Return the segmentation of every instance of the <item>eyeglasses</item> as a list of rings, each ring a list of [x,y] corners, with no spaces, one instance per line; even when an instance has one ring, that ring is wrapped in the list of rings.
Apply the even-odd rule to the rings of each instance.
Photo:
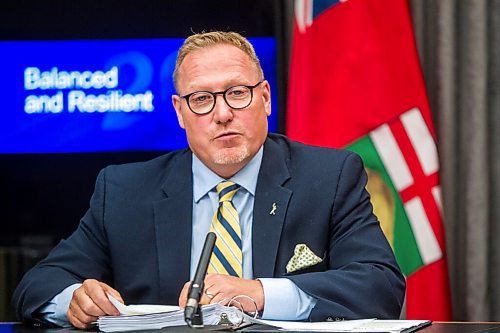
[[[261,80],[256,84],[252,86],[240,85],[230,87],[224,91],[215,92],[203,91],[197,91],[180,97],[186,100],[189,108],[195,114],[201,115],[210,113],[214,108],[216,104],[216,99],[217,95],[222,95],[227,105],[233,109],[243,109],[247,107],[251,104],[253,97],[253,89],[260,85],[265,80]]]

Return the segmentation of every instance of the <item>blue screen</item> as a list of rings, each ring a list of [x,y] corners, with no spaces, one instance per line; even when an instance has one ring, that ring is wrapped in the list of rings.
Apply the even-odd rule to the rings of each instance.
[[[0,153],[60,153],[138,151],[163,151],[187,147],[184,129],[180,129],[170,96],[175,93],[172,81],[172,75],[178,50],[184,39],[170,39],[98,40],[0,42],[0,54],[2,54],[0,86],[1,113],[0,130]],[[271,86],[273,112],[269,120],[269,131],[277,131],[276,86],[276,53],[274,38],[250,38],[259,58],[266,77]]]

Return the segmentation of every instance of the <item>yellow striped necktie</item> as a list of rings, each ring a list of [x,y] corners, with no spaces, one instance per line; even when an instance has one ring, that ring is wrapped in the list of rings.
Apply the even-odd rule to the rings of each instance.
[[[225,181],[218,184],[216,188],[219,195],[219,206],[212,219],[210,231],[215,232],[217,236],[216,242],[207,273],[216,273],[242,277],[242,251],[241,230],[239,216],[235,208],[232,203],[232,198],[240,188],[239,185],[229,181]]]

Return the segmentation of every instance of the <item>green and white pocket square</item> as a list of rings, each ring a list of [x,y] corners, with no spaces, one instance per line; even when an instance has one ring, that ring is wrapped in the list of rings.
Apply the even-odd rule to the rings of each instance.
[[[306,244],[297,244],[294,250],[294,254],[287,264],[286,267],[286,272],[291,273],[310,267],[322,262],[322,259],[315,254],[312,250],[310,250]]]

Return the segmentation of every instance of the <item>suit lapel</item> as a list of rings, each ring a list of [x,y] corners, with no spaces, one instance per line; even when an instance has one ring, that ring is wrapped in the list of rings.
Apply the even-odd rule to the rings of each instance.
[[[285,157],[282,151],[277,144],[269,139],[267,139],[264,148],[264,153],[257,184],[254,206],[253,219],[252,236],[253,270],[255,278],[264,277],[274,277],[276,261],[283,226],[292,192],[283,186],[284,182],[290,178],[289,170],[285,162]]]
[[[189,150],[180,155],[168,173],[162,189],[166,197],[154,203],[154,214],[158,257],[159,277],[159,289],[161,300],[169,302],[177,302],[179,293],[183,286],[189,279],[192,233],[192,204],[193,192],[192,169],[192,155]]]

